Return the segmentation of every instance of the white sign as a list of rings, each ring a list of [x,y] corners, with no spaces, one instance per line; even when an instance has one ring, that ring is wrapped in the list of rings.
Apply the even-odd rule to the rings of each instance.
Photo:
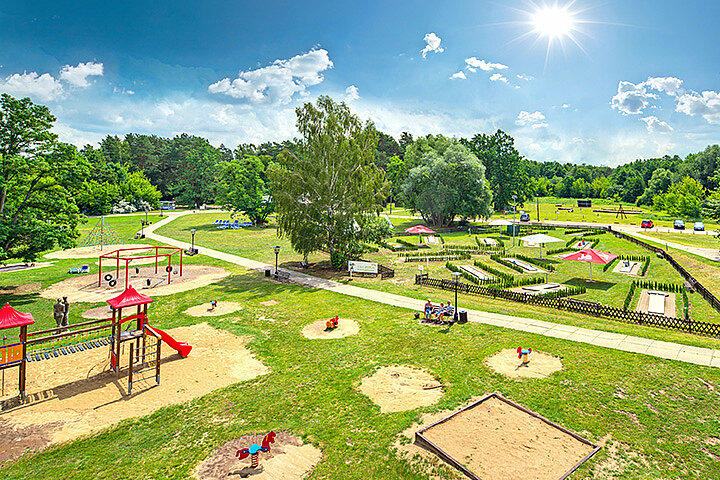
[[[378,274],[378,264],[373,262],[349,261],[348,264],[348,271],[356,273],[369,273]]]

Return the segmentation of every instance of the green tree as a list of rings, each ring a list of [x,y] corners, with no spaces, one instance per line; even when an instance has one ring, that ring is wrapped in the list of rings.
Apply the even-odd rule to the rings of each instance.
[[[217,166],[221,155],[219,151],[203,138],[183,134],[173,138],[168,149],[167,155],[173,162],[173,172],[174,178],[169,187],[169,191],[177,201],[198,209],[203,203],[210,203],[214,200],[217,176]]]
[[[278,217],[279,234],[289,238],[295,250],[305,255],[320,250],[329,252],[334,266],[339,269],[353,244],[362,238],[362,227],[369,214],[379,210],[388,192],[383,172],[374,165],[377,138],[375,128],[370,121],[363,124],[344,103],[335,103],[330,97],[321,96],[315,105],[308,103],[296,109],[298,131],[302,137],[297,144],[297,153],[283,151],[269,170]]]
[[[485,176],[485,167],[470,151],[458,142],[454,142],[445,149],[442,155],[434,151],[426,152],[421,164],[411,170],[402,188],[406,204],[414,211],[420,212],[425,222],[434,226],[445,226],[450,224],[457,215],[463,218],[488,217],[492,212],[492,194]]]
[[[266,222],[268,215],[274,211],[274,204],[268,183],[264,179],[265,167],[261,159],[256,155],[248,155],[240,159],[235,159],[222,163],[220,167],[220,182],[218,188],[218,196],[217,201],[221,202],[225,207],[235,212],[243,212],[256,224],[262,224]]]
[[[653,202],[655,207],[667,211],[670,215],[696,218],[700,216],[702,204],[706,194],[706,190],[698,181],[691,177],[686,176],[678,183],[671,186],[667,193],[654,196]]]
[[[720,221],[720,191],[714,191],[708,196],[703,204],[702,211],[703,218],[704,218],[716,221]]]
[[[672,184],[673,174],[671,171],[664,168],[658,168],[653,173],[644,192],[636,201],[637,205],[652,205],[654,197],[661,194],[666,193]]]
[[[399,156],[394,156],[389,159],[386,169],[386,176],[390,184],[392,195],[394,200],[397,201],[398,197],[400,196],[402,184],[407,176],[408,170],[405,162],[403,158]]]
[[[58,245],[65,247],[72,246],[77,235],[76,227],[79,220],[79,213],[74,201],[74,196],[88,174],[88,164],[72,145],[60,143],[50,130],[55,119],[47,107],[34,104],[29,98],[16,99],[4,93],[0,98],[0,259],[19,258],[28,261],[35,260],[38,253]]]
[[[529,196],[528,186],[529,182],[529,177],[526,171],[525,162],[515,147],[513,137],[499,129],[494,135],[477,134],[469,140],[462,139],[461,142],[481,161],[485,168],[493,195],[493,206],[496,211],[502,210],[513,203],[512,196],[516,195],[518,204],[525,202]]]

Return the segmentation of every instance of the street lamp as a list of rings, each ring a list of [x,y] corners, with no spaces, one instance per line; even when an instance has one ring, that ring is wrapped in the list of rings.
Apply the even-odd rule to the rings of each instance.
[[[515,219],[517,202],[517,196],[512,194],[512,198],[514,202],[513,215],[513,247],[517,246],[516,245],[515,235],[516,233]]]
[[[197,253],[194,247],[194,238],[196,231],[196,229],[191,229],[190,234],[191,232],[192,240],[191,239],[192,244],[191,249],[192,255],[194,255]]]
[[[145,238],[144,232],[144,228],[145,224],[144,224],[141,219],[141,233],[140,238],[143,239]]]
[[[462,273],[458,272],[452,272],[453,280],[454,278],[455,290],[455,305],[453,321],[456,322],[458,321],[458,291],[459,279]]]
[[[277,278],[278,272],[278,256],[280,251],[280,247],[281,246],[277,245],[273,247],[276,258],[275,267],[275,275]]]

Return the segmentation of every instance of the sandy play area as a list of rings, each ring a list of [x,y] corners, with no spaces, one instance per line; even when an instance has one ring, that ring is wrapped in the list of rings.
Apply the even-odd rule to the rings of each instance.
[[[126,248],[133,248],[148,247],[148,245],[140,244],[114,244],[112,245],[104,245],[101,251],[99,246],[80,247],[57,251],[46,254],[44,256],[49,259],[79,259],[97,257],[102,254],[111,252],[115,250]]]
[[[529,360],[528,364],[522,366],[522,360],[518,359],[518,355],[516,349],[504,349],[497,353],[487,358],[485,362],[490,369],[505,376],[513,378],[545,378],[549,376],[553,373],[562,369],[562,365],[561,360],[557,357],[540,352],[534,351],[528,356]]]
[[[80,315],[84,318],[91,319],[104,319],[112,317],[112,312],[108,304],[107,306],[96,307],[85,311]]]
[[[357,334],[360,328],[358,322],[354,320],[340,318],[338,321],[338,326],[331,330],[326,330],[326,320],[319,320],[302,328],[302,335],[307,338],[312,339],[337,339]]]
[[[244,307],[239,303],[235,302],[220,301],[213,310],[209,302],[191,307],[184,311],[184,313],[195,317],[218,316],[236,312]]]
[[[666,295],[664,302],[652,302],[651,297],[650,290],[643,289],[641,292],[636,309],[638,311],[648,313],[663,314],[668,317],[676,317],[676,297],[675,293],[659,292]],[[664,313],[660,311],[664,309]]]
[[[231,441],[215,450],[201,463],[194,470],[193,477],[199,480],[225,480],[229,478],[251,478],[257,480],[300,480],[308,475],[323,456],[321,450],[310,444],[304,444],[300,438],[284,432],[278,432],[274,442],[270,446],[270,452],[260,454],[260,464],[258,468],[254,469],[250,467],[250,457],[240,460],[236,456],[236,452],[253,444],[261,444],[265,434],[259,435],[249,435]]]
[[[134,384],[132,396],[127,397],[127,371],[122,371],[119,379],[109,369],[108,348],[101,348],[27,364],[27,392],[31,403],[0,412],[0,426],[4,434],[0,437],[0,462],[19,455],[27,448],[41,449],[50,444],[74,439],[110,426],[125,419],[149,414],[164,406],[185,402],[231,384],[251,379],[270,371],[245,346],[248,339],[236,336],[203,323],[196,325],[167,330],[176,340],[186,342],[194,347],[188,358],[182,358],[166,344],[162,344],[161,385],[155,386],[154,379]],[[17,392],[17,375],[8,375],[6,379],[6,393]],[[127,366],[127,346],[122,356],[123,365]]]
[[[481,402],[459,412],[444,422],[420,431],[423,437],[457,461],[478,477],[484,480],[532,479],[537,480],[556,480],[568,472],[587,455],[594,451],[594,447],[524,411],[494,396],[490,396]]]
[[[133,285],[139,292],[152,296],[167,295],[200,288],[218,281],[231,274],[225,268],[199,265],[184,265],[182,277],[174,271],[171,275],[171,283],[167,285],[167,274],[164,268],[159,268],[156,275],[153,266],[140,267],[140,273],[135,275],[135,270],[131,268],[129,279],[129,284]],[[80,302],[86,302],[90,303],[101,302],[118,295],[124,291],[125,272],[123,268],[120,268],[120,278],[112,289],[105,280],[99,288],[97,284],[98,278],[96,274],[73,276],[52,285],[41,291],[40,295],[44,298],[53,299],[67,296],[71,303]],[[110,269],[106,272],[115,276],[115,269]],[[146,279],[151,279],[151,287],[147,286]]]
[[[387,366],[379,369],[373,374],[362,379],[358,388],[360,392],[369,397],[373,402],[379,406],[382,413],[386,413],[404,411],[436,404],[444,394],[442,384],[436,380],[434,376],[427,372],[410,366]]]

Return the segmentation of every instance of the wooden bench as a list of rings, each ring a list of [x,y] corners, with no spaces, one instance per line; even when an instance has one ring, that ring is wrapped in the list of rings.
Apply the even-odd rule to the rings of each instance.
[[[273,277],[277,280],[287,280],[291,277],[289,272],[277,270],[277,271],[273,273]]]

